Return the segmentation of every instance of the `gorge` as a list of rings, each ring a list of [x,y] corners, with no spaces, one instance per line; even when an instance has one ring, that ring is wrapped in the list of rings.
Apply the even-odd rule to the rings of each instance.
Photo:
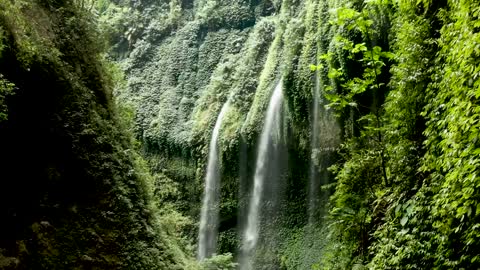
[[[445,269],[480,269],[480,172],[480,105],[480,3],[472,0],[27,0],[0,0],[0,221],[0,269],[153,269],[178,270]]]

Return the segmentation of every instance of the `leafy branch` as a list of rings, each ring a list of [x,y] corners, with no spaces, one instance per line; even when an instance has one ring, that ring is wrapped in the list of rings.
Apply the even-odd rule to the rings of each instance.
[[[5,98],[10,95],[12,95],[15,89],[16,88],[14,84],[10,82],[6,79],[4,79],[4,75],[0,74],[0,122],[7,120],[8,116],[8,108],[6,104],[5,103]]]

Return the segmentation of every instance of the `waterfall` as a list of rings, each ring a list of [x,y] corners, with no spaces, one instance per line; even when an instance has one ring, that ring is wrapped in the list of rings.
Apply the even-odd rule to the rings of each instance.
[[[336,150],[340,144],[341,132],[340,127],[332,111],[324,107],[329,103],[322,95],[322,80],[319,70],[315,74],[315,83],[313,91],[314,98],[312,124],[310,169],[309,173],[308,212],[308,224],[317,226],[321,223],[320,219],[326,214],[326,205],[329,195],[329,191],[322,191],[321,186],[331,183],[332,174],[327,170],[333,163],[336,158]]]
[[[241,261],[241,269],[246,270],[252,269],[252,264],[253,264],[251,256],[256,247],[259,236],[260,214],[260,210],[262,198],[262,194],[264,189],[264,183],[268,174],[269,158],[270,153],[273,149],[273,145],[275,141],[275,132],[279,132],[281,121],[281,113],[283,98],[282,85],[282,81],[280,81],[275,88],[270,100],[262,132],[260,138],[258,148],[253,186],[253,190],[251,194],[247,218],[247,222],[243,237],[242,249],[243,257]]]
[[[315,80],[313,92],[313,111],[311,143],[311,156],[310,160],[309,181],[309,187],[308,210],[308,224],[312,224],[315,220],[315,208],[318,207],[319,193],[320,185],[318,169],[315,162],[319,153],[320,143],[319,136],[320,122],[319,124],[320,112],[320,82],[318,76],[318,72],[316,70],[314,80]]]
[[[298,269],[311,269],[314,264],[318,263],[318,256],[323,252],[324,246],[318,239],[324,239],[327,229],[324,219],[328,212],[328,202],[332,191],[328,189],[322,189],[322,186],[330,184],[333,177],[332,173],[327,169],[334,163],[337,158],[336,152],[341,140],[341,129],[333,112],[324,106],[330,103],[323,95],[321,71],[317,70],[314,76],[313,99],[313,111],[311,119],[312,123],[311,128],[311,153],[309,173],[308,194],[308,224],[304,227],[302,245],[310,247],[304,250],[302,263],[298,267]]]
[[[209,257],[216,251],[217,237],[218,233],[219,213],[220,185],[220,168],[218,154],[218,141],[219,133],[224,116],[229,106],[229,100],[223,106],[217,118],[209,146],[209,153],[207,171],[205,181],[205,187],[201,213],[199,233],[198,257],[199,261]]]

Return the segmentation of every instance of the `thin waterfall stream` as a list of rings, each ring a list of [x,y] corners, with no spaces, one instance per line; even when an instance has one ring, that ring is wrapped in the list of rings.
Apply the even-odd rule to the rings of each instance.
[[[332,111],[325,107],[329,103],[323,96],[322,79],[320,73],[317,71],[314,78],[315,82],[313,90],[313,111],[311,133],[311,153],[309,175],[308,196],[308,224],[318,226],[326,212],[325,204],[328,200],[329,194],[327,190],[322,190],[322,186],[331,184],[332,176],[328,169],[336,159],[335,154],[336,150],[340,144],[341,131],[337,121]]]
[[[258,147],[254,178],[253,188],[250,199],[247,217],[247,222],[243,237],[241,267],[242,270],[250,270],[253,266],[253,261],[251,257],[256,248],[259,236],[262,195],[266,178],[268,174],[269,156],[272,150],[272,146],[275,141],[275,132],[279,131],[281,123],[281,114],[283,99],[282,81],[280,81],[276,86],[270,99],[264,124],[260,138]]]
[[[311,142],[311,155],[310,162],[309,181],[309,185],[308,212],[308,224],[312,224],[315,220],[315,208],[318,207],[320,185],[318,169],[315,163],[320,145],[319,135],[320,131],[320,124],[319,120],[320,116],[320,82],[318,76],[318,71],[316,71],[314,77],[313,100],[313,112]]]
[[[205,185],[203,201],[201,211],[199,234],[198,254],[197,256],[198,260],[203,260],[213,255],[216,250],[218,233],[219,213],[220,183],[220,167],[218,153],[218,141],[221,125],[225,114],[228,110],[230,104],[228,100],[223,106],[217,118],[212,135],[209,147],[209,152],[207,170],[205,181]]]

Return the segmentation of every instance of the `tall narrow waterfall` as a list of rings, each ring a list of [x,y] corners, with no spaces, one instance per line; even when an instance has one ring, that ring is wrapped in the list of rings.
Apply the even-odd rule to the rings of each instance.
[[[318,207],[320,183],[319,177],[318,168],[316,164],[317,156],[319,153],[320,142],[319,138],[320,118],[320,82],[318,76],[318,70],[315,74],[314,80],[315,80],[313,92],[313,111],[311,135],[311,157],[310,162],[309,181],[308,216],[308,223],[311,224],[315,221],[315,208]]]
[[[253,187],[251,195],[247,217],[247,222],[243,237],[242,249],[243,255],[241,263],[241,269],[246,270],[252,269],[252,264],[253,264],[251,256],[256,247],[259,236],[260,214],[260,210],[265,181],[268,173],[269,160],[269,155],[273,148],[273,144],[275,143],[275,134],[279,134],[279,131],[281,123],[281,112],[283,100],[282,81],[280,81],[275,88],[270,100],[262,132],[260,138],[258,148]]]
[[[339,124],[332,111],[324,107],[329,103],[322,95],[322,81],[321,74],[318,70],[315,74],[315,83],[313,93],[314,98],[312,124],[311,147],[311,154],[309,178],[308,219],[309,225],[320,225],[320,220],[326,213],[326,205],[329,195],[329,191],[321,189],[322,185],[330,184],[332,176],[328,168],[332,165],[336,158],[336,150],[340,144],[341,133]]]
[[[218,140],[220,128],[225,114],[229,106],[229,100],[223,106],[217,118],[209,146],[209,153],[207,171],[205,181],[205,187],[202,207],[201,212],[201,216],[199,232],[198,259],[202,260],[211,256],[216,251],[217,237],[218,233],[219,211],[220,183],[220,170],[218,154]]]

